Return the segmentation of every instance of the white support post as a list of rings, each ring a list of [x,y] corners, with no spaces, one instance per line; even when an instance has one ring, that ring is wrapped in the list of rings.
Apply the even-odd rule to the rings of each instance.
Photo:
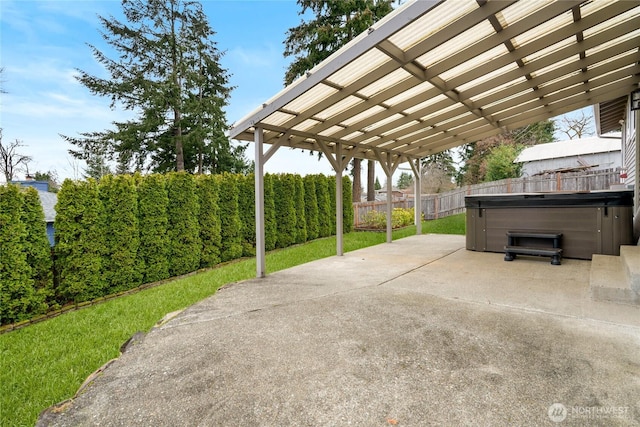
[[[344,167],[342,156],[342,144],[338,142],[336,149],[336,159],[339,167],[336,171],[336,250],[337,256],[343,256],[344,252],[343,247],[343,197],[342,174]]]
[[[640,237],[640,110],[633,111],[635,118],[635,168],[634,191],[634,210],[633,214],[634,234],[635,241],[637,244]]]
[[[414,180],[415,184],[414,193],[414,219],[416,227],[416,234],[421,236],[422,232],[422,210],[421,193],[422,171],[421,159],[416,159],[415,161]],[[409,162],[413,164],[413,160]]]
[[[263,129],[258,127],[254,130],[255,153],[255,199],[256,243],[256,277],[261,278],[266,277],[265,246],[265,231],[264,208],[264,167],[265,159],[263,153],[263,142],[264,138]]]
[[[392,189],[392,179],[393,171],[390,151],[387,155],[387,167],[385,170],[387,177],[387,210],[386,217],[387,237],[386,242],[391,244],[392,240],[392,200],[393,196]]]

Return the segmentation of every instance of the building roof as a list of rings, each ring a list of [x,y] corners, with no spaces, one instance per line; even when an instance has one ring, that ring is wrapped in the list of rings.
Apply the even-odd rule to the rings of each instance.
[[[54,222],[56,215],[55,206],[57,202],[57,194],[49,192],[38,190],[39,195],[41,204],[43,208],[45,218],[45,222]]]
[[[501,1],[467,0],[445,1],[411,0],[400,7],[234,125],[230,130],[230,138],[255,141],[254,129],[262,129],[264,143],[321,151],[323,144],[326,150],[349,157],[388,159],[399,162],[418,158],[581,108],[625,96],[639,86],[640,78],[640,2],[563,0],[531,1]]]
[[[603,138],[593,137],[573,140],[560,141],[535,145],[527,148],[522,151],[514,161],[516,163],[521,163],[549,159],[561,158],[607,152],[621,151],[621,142],[620,138]]]

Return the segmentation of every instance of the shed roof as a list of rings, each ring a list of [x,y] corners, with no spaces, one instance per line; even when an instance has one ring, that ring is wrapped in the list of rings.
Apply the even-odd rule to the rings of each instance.
[[[602,138],[595,137],[582,139],[561,141],[535,145],[527,148],[522,151],[515,160],[516,163],[521,163],[541,160],[585,155],[599,153],[617,151],[621,151],[621,140],[618,138]]]
[[[591,105],[625,96],[640,84],[640,3],[628,1],[584,1],[580,0],[502,1],[467,0],[445,1],[413,0],[394,11],[309,72],[232,126],[230,138],[253,141],[255,128],[264,129],[264,142],[319,151],[318,141],[325,142],[334,153],[339,142],[344,155],[378,159],[389,152],[397,160],[414,159]]]

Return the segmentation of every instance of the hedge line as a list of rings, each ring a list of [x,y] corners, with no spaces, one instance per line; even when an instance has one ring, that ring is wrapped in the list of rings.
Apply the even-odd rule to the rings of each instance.
[[[162,280],[244,256],[255,256],[255,210],[254,175],[195,175],[184,173],[108,176],[99,181],[64,181],[58,194],[54,249],[49,247],[43,213],[36,190],[9,185],[0,187],[0,325],[22,321],[69,303],[79,303],[134,288],[142,284]],[[335,234],[335,178],[322,175],[267,174],[264,181],[265,203],[265,246],[267,251]],[[351,181],[344,176],[344,232],[352,231]]]

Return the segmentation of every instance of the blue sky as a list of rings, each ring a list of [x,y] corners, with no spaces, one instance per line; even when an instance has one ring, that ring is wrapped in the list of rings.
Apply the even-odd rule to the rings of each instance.
[[[75,136],[82,132],[99,131],[110,128],[112,122],[130,117],[130,112],[109,109],[109,100],[94,96],[74,79],[78,69],[106,77],[102,68],[94,59],[87,42],[106,52],[108,47],[101,38],[97,15],[111,16],[122,19],[120,0],[0,0],[0,66],[4,67],[3,88],[7,93],[1,95],[0,118],[4,142],[19,140],[25,144],[20,153],[31,155],[30,172],[54,170],[60,178],[81,178],[85,165],[68,154],[70,147],[59,135]],[[283,54],[286,31],[300,23],[299,7],[294,0],[202,0],[211,27],[217,32],[214,40],[224,55],[221,60],[222,65],[231,75],[230,82],[234,88],[226,112],[229,124],[238,120],[282,89],[284,73],[289,61]],[[332,170],[328,162],[298,151],[282,148],[266,164],[266,172],[320,173],[331,174]],[[378,166],[377,175],[381,183],[385,182],[384,174]],[[247,158],[253,160],[253,143],[247,150]],[[24,174],[20,173],[17,178],[22,179]],[[593,114],[589,107],[586,114]]]
[[[24,143],[21,153],[31,155],[30,172],[55,170],[60,178],[80,178],[85,164],[72,159],[67,150],[71,147],[58,134],[74,136],[81,132],[109,129],[113,121],[131,117],[127,111],[109,109],[109,100],[92,95],[73,78],[78,68],[97,76],[104,71],[94,59],[87,43],[95,44],[100,50],[109,51],[99,33],[98,15],[122,18],[120,0],[0,0],[0,27],[1,35],[0,66],[4,67],[2,101],[0,107],[0,121],[5,143],[18,139]],[[226,111],[229,123],[236,121],[282,89],[284,72],[289,61],[283,57],[285,32],[300,23],[299,8],[294,0],[203,0],[203,5],[211,26],[217,34],[214,39],[220,50],[225,52],[221,62],[231,75],[230,84],[235,87]],[[280,149],[265,167],[268,172],[331,173],[331,167],[326,160],[319,160],[299,151]],[[253,159],[253,143],[247,150],[247,157]]]

